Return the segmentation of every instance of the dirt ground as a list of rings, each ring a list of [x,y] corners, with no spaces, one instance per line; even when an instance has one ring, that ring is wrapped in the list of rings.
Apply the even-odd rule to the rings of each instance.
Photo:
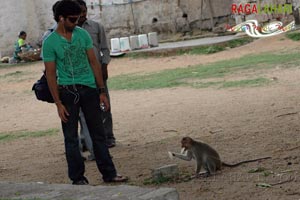
[[[125,91],[110,91],[114,124],[114,132],[117,139],[117,146],[110,150],[119,173],[131,177],[128,184],[146,187],[176,187],[182,200],[213,199],[264,199],[277,200],[300,199],[299,178],[300,125],[299,120],[300,66],[289,68],[278,67],[273,69],[239,73],[223,79],[240,78],[247,76],[251,73],[257,73],[278,81],[266,86],[243,88],[220,89],[214,88],[196,89],[185,87],[151,90]],[[32,131],[53,129],[60,129],[60,122],[54,105],[37,101],[31,91],[32,84],[41,74],[43,67],[41,61],[30,65],[0,68],[0,133],[21,130]],[[0,181],[28,182],[69,183],[64,151],[63,137],[61,131],[58,135],[44,137],[19,139],[6,142],[0,142]],[[234,168],[225,168],[215,176],[187,181],[170,182],[158,185],[143,185],[144,181],[151,176],[151,169],[170,164],[179,164],[180,174],[192,174],[194,169],[194,163],[169,159],[167,151],[180,151],[180,139],[187,135],[206,142],[215,147],[220,153],[223,160],[232,163],[245,159],[249,159],[263,156],[272,156],[272,159],[247,164]],[[184,67],[240,57],[250,54],[265,52],[280,52],[289,51],[300,52],[299,42],[295,42],[285,39],[282,35],[258,40],[250,44],[211,55],[184,55],[168,57],[139,59],[125,58],[113,59],[109,67],[110,76],[129,73],[144,73],[173,68]],[[86,161],[86,175],[92,185],[104,184],[94,162]],[[262,167],[272,174],[265,176],[261,173],[248,174],[248,170]],[[260,188],[255,185],[259,183],[276,184],[270,188]]]

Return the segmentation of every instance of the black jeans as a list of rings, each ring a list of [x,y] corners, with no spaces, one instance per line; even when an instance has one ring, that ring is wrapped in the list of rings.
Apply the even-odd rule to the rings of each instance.
[[[109,102],[109,110],[105,112],[102,112],[102,118],[104,127],[104,131],[106,136],[106,139],[111,140],[115,140],[115,138],[113,132],[113,123],[112,119],[111,108],[109,92],[107,85],[107,81],[104,81],[105,88],[106,92]]]
[[[87,124],[93,144],[94,148],[94,152],[96,159],[96,163],[98,168],[102,175],[103,180],[109,180],[115,177],[117,173],[113,162],[112,161],[110,154],[105,142],[105,138],[103,126],[101,122],[101,112],[100,108],[99,95],[96,89],[87,86],[78,85],[74,86],[59,86],[59,92],[61,100],[63,104],[66,108],[69,113],[68,120],[66,123],[62,122],[62,127],[64,135],[64,139],[67,163],[68,163],[68,172],[69,178],[73,181],[83,180],[85,170],[84,161],[82,157],[79,149],[78,134],[78,128],[79,108],[81,107],[86,119]]]

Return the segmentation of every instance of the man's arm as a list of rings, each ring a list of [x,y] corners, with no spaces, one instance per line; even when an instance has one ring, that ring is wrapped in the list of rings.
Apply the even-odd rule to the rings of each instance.
[[[103,80],[102,75],[101,65],[100,64],[96,58],[95,53],[93,49],[94,48],[91,48],[87,50],[87,55],[93,72],[96,80],[96,85],[97,83],[98,88],[103,89],[105,88]],[[106,93],[102,92],[100,94],[100,103],[104,103],[105,104],[106,112],[109,108],[109,103],[107,98]]]
[[[58,87],[56,79],[56,67],[55,62],[44,62],[45,67],[46,71],[46,76],[48,85],[52,96],[57,107],[59,117],[60,117],[63,122],[67,122],[67,117],[69,114],[64,106],[61,101],[59,97]]]
[[[101,56],[102,72],[103,78],[105,82],[108,78],[108,73],[107,66],[111,59],[110,56],[110,50],[108,46],[107,39],[106,35],[105,30],[102,24],[98,23],[99,27],[99,34],[98,38],[100,39],[100,50]]]
[[[109,64],[110,60],[111,60],[110,55],[110,50],[108,45],[107,40],[105,29],[103,25],[99,23],[98,22],[99,28],[99,33],[100,43],[101,59],[101,65],[102,63],[107,64]]]

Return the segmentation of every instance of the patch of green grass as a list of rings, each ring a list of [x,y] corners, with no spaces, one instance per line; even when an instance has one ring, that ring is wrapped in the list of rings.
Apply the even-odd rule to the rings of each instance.
[[[292,33],[288,33],[287,32],[286,37],[294,41],[299,41],[300,39],[300,32],[290,32]]]
[[[233,81],[218,81],[200,82],[189,83],[185,84],[188,85],[194,88],[201,88],[214,87],[222,88],[241,87],[256,87],[260,86],[265,85],[271,82],[271,80],[266,78],[256,78],[254,79],[248,79]]]
[[[174,87],[178,86],[189,85],[186,80],[191,79],[197,79],[201,80],[211,78],[220,78],[237,71],[247,70],[252,69],[256,70],[272,68],[277,66],[284,67],[290,67],[297,66],[300,59],[299,53],[293,53],[289,54],[262,54],[245,56],[241,58],[217,62],[205,65],[198,65],[186,68],[180,68],[160,71],[160,72],[145,74],[129,74],[116,76],[109,79],[109,89],[120,90],[154,89],[161,88]],[[267,83],[266,79],[256,78],[252,80],[224,84],[224,87],[228,87],[232,85],[251,85],[259,83]],[[208,82],[206,86],[217,84],[219,83]]]
[[[11,72],[6,74],[0,75],[0,79],[4,79],[9,78],[15,76],[19,76],[23,73],[20,71],[14,71],[16,72]]]
[[[0,75],[0,81],[5,81],[9,83],[17,83],[26,81],[30,79],[30,78],[34,78],[34,73],[31,71],[25,71],[15,70],[17,71],[7,73],[2,75]]]
[[[227,46],[228,47],[233,48],[244,45],[253,41],[253,38],[246,37],[248,38],[241,38],[217,44],[208,45],[196,47],[191,49],[180,50],[176,53],[179,55],[186,54],[192,54],[196,55],[201,54],[210,54],[219,52],[225,50]]]
[[[155,179],[149,178],[144,180],[143,184],[146,185],[150,185],[154,184],[155,185],[159,185],[165,183],[172,182],[174,181],[174,177],[173,179],[168,177],[161,176],[161,177],[154,180]]]
[[[37,131],[22,131],[4,132],[0,133],[0,142],[5,142],[14,140],[22,138],[39,137],[48,136],[57,135],[55,134],[59,133],[59,129],[47,129],[49,130]]]
[[[36,198],[28,198],[24,199],[18,198],[20,199],[12,198],[0,198],[0,200],[44,200],[46,199]]]
[[[270,82],[270,80],[266,78],[257,78],[255,79],[251,79],[235,81],[228,81],[223,84],[222,87],[226,88],[233,87],[247,87],[245,86],[249,87],[251,86],[251,87],[264,85]]]
[[[169,56],[176,55],[191,54],[195,55],[204,54],[210,54],[219,52],[225,50],[227,46],[228,47],[232,48],[244,45],[253,41],[255,39],[248,37],[244,37],[246,38],[241,38],[221,43],[200,46],[180,49],[176,49],[168,51],[147,52],[131,52],[128,54],[126,54],[126,57],[129,57],[135,59],[139,58],[156,57]]]
[[[131,52],[125,55],[125,57],[128,57],[133,59],[137,59],[141,58],[145,59],[151,56],[148,55],[150,54],[139,52]]]
[[[0,75],[0,78],[9,79],[15,79],[13,80],[19,79],[29,74],[30,74],[30,72],[24,71],[20,71],[16,70],[18,71],[8,73],[3,75]]]
[[[229,41],[228,40],[227,46],[231,48],[233,48],[241,46],[249,43],[255,40],[253,39],[255,38],[248,37],[244,37],[246,38],[241,38]]]
[[[183,53],[190,54],[195,54],[193,55],[202,54],[210,54],[219,52],[225,50],[225,47],[224,46],[212,45],[211,46],[207,46],[195,48],[190,50],[184,51],[183,52]],[[179,52],[179,54],[182,54],[182,52]]]
[[[223,81],[212,81],[208,82],[200,82],[190,83],[186,84],[194,88],[206,88],[210,87],[219,86],[223,84],[225,82]]]
[[[146,185],[160,185],[166,183],[178,183],[187,182],[193,179],[192,176],[192,174],[188,172],[182,171],[178,176],[170,177],[166,177],[162,175],[158,177],[154,178],[151,177],[144,179],[143,184]]]
[[[38,62],[44,62],[42,61],[36,61],[32,62],[25,62],[12,64],[4,63],[0,63],[0,69],[3,69],[17,67],[21,67],[21,66],[23,67],[30,66],[35,63]]]
[[[24,72],[20,71],[16,71],[14,72],[8,73],[3,76],[5,77],[17,76],[21,76]]]

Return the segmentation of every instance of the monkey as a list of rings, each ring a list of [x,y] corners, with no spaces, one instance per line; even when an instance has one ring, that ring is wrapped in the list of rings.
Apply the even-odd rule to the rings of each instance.
[[[183,137],[181,141],[181,145],[182,149],[181,153],[168,152],[171,158],[176,157],[183,160],[190,161],[193,159],[197,160],[196,161],[196,167],[195,176],[199,178],[201,168],[203,167],[206,172],[204,174],[205,177],[216,174],[217,170],[221,170],[222,166],[231,167],[235,167],[245,163],[253,162],[265,159],[268,159],[272,157],[264,157],[256,159],[249,160],[245,160],[234,164],[229,164],[221,161],[220,157],[218,153],[214,148],[207,144],[202,142],[196,141],[189,137]]]

